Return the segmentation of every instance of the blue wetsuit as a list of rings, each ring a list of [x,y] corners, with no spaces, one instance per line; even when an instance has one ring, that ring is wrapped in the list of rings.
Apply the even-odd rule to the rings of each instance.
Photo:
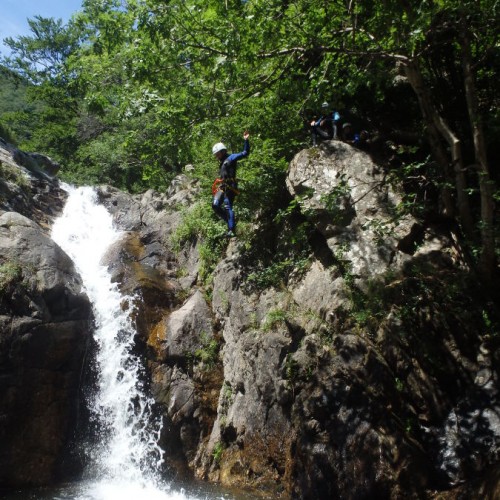
[[[222,185],[213,198],[212,207],[216,214],[227,223],[229,231],[234,232],[236,226],[233,205],[234,199],[237,193],[237,181],[236,177],[237,161],[248,156],[250,152],[250,147],[249,140],[245,138],[243,151],[239,153],[228,154],[220,160],[220,169],[219,176],[223,181]]]

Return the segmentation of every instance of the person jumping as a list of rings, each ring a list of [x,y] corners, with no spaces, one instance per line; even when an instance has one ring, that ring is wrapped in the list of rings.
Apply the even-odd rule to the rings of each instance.
[[[242,159],[248,156],[250,152],[249,136],[249,132],[245,131],[243,135],[244,141],[243,152],[228,154],[226,146],[222,143],[217,143],[212,147],[212,152],[220,164],[219,178],[216,179],[212,187],[213,196],[212,207],[215,213],[223,220],[227,223],[228,228],[227,237],[234,237],[236,227],[235,216],[233,208],[234,199],[238,192],[236,173],[238,160]]]

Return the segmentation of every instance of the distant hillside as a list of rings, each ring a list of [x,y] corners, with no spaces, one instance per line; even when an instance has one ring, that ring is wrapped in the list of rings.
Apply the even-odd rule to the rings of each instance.
[[[28,95],[29,84],[17,75],[1,65],[0,68],[0,135],[7,141],[18,144],[27,140],[30,136],[29,119],[29,114],[39,108],[40,104],[30,102]]]

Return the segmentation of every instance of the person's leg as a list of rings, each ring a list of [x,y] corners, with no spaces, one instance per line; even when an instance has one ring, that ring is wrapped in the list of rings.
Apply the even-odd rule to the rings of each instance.
[[[214,211],[220,218],[226,222],[228,222],[228,215],[226,210],[224,206],[225,199],[224,192],[220,190],[214,195],[212,203],[212,207]]]
[[[311,130],[312,140],[312,144],[313,146],[317,146],[318,142],[324,140],[328,140],[332,139],[332,134],[327,130],[321,128],[321,127],[317,126],[313,126]]]
[[[315,146],[317,145],[317,140],[318,142],[317,135],[317,127],[312,125],[311,132],[312,145]]]
[[[228,190],[225,194],[224,199],[224,203],[227,213],[227,218],[228,230],[234,232],[236,225],[235,218],[235,214],[233,208],[233,204],[235,195],[232,191]]]

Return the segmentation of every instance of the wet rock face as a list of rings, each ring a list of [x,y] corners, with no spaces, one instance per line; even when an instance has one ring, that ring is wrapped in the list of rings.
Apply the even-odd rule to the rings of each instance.
[[[65,471],[59,466],[64,450],[75,430],[80,396],[79,383],[85,353],[90,335],[91,310],[89,302],[82,290],[81,280],[68,256],[49,238],[38,224],[15,212],[5,212],[0,218],[0,426],[0,485],[7,486],[48,484]]]
[[[181,281],[177,278],[180,265],[179,260],[171,248],[170,236],[180,219],[179,214],[172,210],[169,204],[169,200],[165,195],[149,191],[141,195],[133,196],[107,186],[102,186],[98,191],[99,198],[113,216],[114,222],[119,229],[123,230],[123,235],[107,252],[103,260],[112,274],[112,279],[118,283],[123,294],[134,298],[132,303],[136,324],[145,349],[147,344],[153,351],[152,358],[162,357],[160,343],[164,338],[160,338],[172,311],[182,305],[181,296],[185,295]],[[192,273],[191,280],[196,280],[197,267],[193,266],[190,271]]]

